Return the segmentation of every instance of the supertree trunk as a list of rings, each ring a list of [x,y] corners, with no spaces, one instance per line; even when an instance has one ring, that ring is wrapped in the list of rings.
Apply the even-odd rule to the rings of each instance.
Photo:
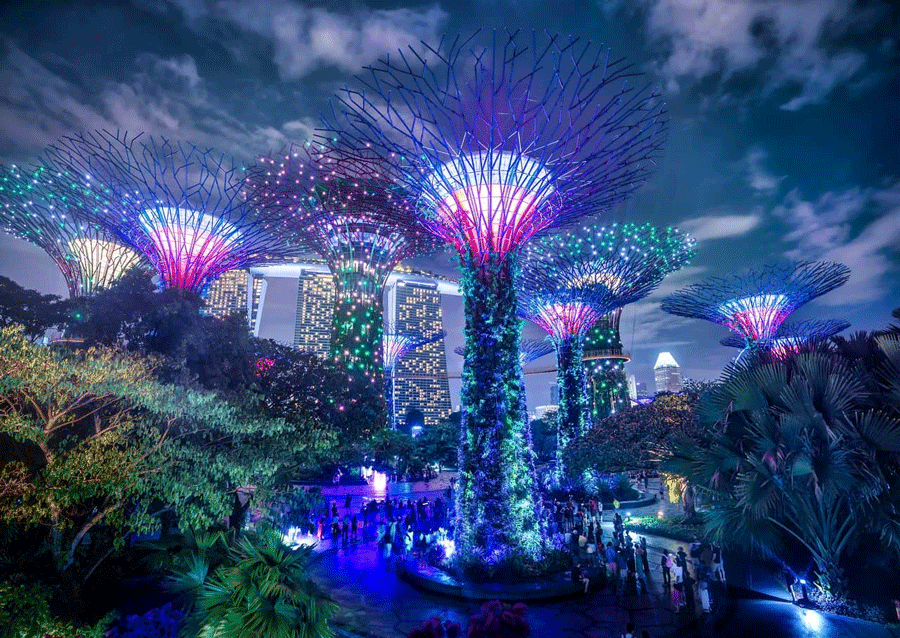
[[[528,439],[526,411],[519,359],[521,324],[516,314],[516,295],[514,286],[515,256],[493,256],[479,263],[469,256],[463,259],[462,283],[465,312],[465,361],[462,376],[461,400],[463,408],[461,421],[460,482],[457,498],[458,523],[456,537],[456,548],[464,558],[478,555],[485,563],[494,563],[514,554],[539,559],[542,545],[535,500],[535,479]]]
[[[383,285],[379,280],[356,273],[334,275],[336,292],[331,334],[331,357],[345,365],[351,377],[364,379],[367,383],[381,392],[384,387],[383,354],[382,349],[383,325]],[[383,421],[387,423],[386,408]]]
[[[619,359],[598,359],[585,363],[591,389],[590,394],[591,398],[590,402],[591,418],[592,423],[597,423],[614,413],[627,408],[630,404],[630,399],[624,365]]]
[[[566,451],[570,442],[587,431],[590,419],[586,387],[586,377],[582,361],[583,346],[581,337],[573,336],[556,341],[557,359],[557,379],[559,394],[559,403],[557,425],[557,464],[556,471],[557,479],[562,479],[567,475],[564,460]]]
[[[385,394],[384,394],[387,416],[387,423],[389,428],[393,429],[397,429],[397,420],[394,411],[394,391],[395,387],[393,371],[385,374]]]

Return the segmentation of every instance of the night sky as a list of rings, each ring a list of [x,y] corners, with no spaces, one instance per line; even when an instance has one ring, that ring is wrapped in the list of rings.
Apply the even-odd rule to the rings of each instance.
[[[143,131],[214,147],[242,158],[308,138],[327,99],[360,68],[400,46],[479,28],[541,29],[603,42],[647,73],[666,95],[671,131],[657,171],[635,197],[605,216],[679,227],[698,238],[698,254],[690,267],[668,278],[653,297],[625,309],[621,333],[634,358],[628,369],[653,390],[652,366],[659,351],[670,350],[687,378],[714,379],[735,352],[717,344],[728,331],[713,324],[666,315],[658,307],[663,295],[709,275],[723,274],[785,258],[838,260],[853,269],[850,283],[801,309],[792,319],[842,318],[852,322],[851,331],[884,327],[900,301],[900,108],[900,4],[891,1],[811,0],[640,0],[612,2],[553,1],[316,3],[273,0],[85,2],[5,2],[0,14],[0,162],[27,164],[59,136],[87,129]],[[63,277],[40,249],[0,234],[0,273],[30,288],[65,295]],[[457,300],[446,305],[450,371],[457,374],[462,360],[451,351],[461,340],[461,307]],[[553,375],[528,376],[529,405],[546,404]],[[269,334],[289,337],[290,312]],[[453,274],[451,258],[441,255],[439,271]],[[529,325],[525,336],[540,338],[541,331]],[[552,366],[550,355],[531,367]],[[288,289],[282,307],[293,306]],[[434,258],[415,264],[434,268]]]

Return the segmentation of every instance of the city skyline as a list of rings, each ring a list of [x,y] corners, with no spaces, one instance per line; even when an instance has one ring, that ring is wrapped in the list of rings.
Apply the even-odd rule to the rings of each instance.
[[[99,128],[141,131],[213,146],[240,157],[280,148],[288,142],[309,139],[327,100],[349,77],[384,54],[422,39],[435,43],[443,34],[514,25],[601,40],[649,74],[666,98],[671,122],[667,150],[643,190],[607,218],[676,226],[696,236],[698,254],[692,266],[670,277],[655,294],[622,313],[622,344],[633,356],[625,370],[649,385],[657,352],[671,351],[686,378],[715,379],[735,353],[718,343],[728,332],[702,321],[668,316],[658,308],[663,296],[710,276],[756,267],[785,257],[834,260],[848,265],[852,272],[849,284],[796,312],[797,322],[838,316],[851,322],[848,332],[883,328],[900,302],[900,163],[891,134],[900,124],[893,97],[900,92],[900,49],[889,25],[896,24],[898,7],[886,0],[868,3],[864,10],[849,0],[797,2],[803,11],[787,12],[774,3],[731,1],[725,29],[718,26],[718,13],[709,1],[643,0],[638,3],[573,3],[441,2],[311,8],[292,2],[249,0],[239,12],[233,3],[166,2],[96,3],[91,9],[59,2],[7,4],[0,22],[0,72],[9,97],[0,106],[0,161],[27,165],[61,136]],[[66,286],[57,268],[41,250],[4,234],[0,236],[0,273],[27,287],[65,296]],[[410,264],[453,276],[457,272],[449,256],[442,252]],[[462,324],[461,310],[444,311],[449,333]],[[530,397],[544,395],[547,386],[533,388],[526,374]],[[528,325],[524,337],[540,338],[540,331]],[[451,376],[459,359],[450,355]]]

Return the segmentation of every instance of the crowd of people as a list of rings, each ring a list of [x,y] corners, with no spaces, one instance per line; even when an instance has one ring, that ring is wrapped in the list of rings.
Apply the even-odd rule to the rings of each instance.
[[[618,509],[613,511],[611,519],[613,529],[609,538],[603,535],[604,510],[602,502],[594,500],[578,501],[571,495],[564,501],[544,501],[542,507],[546,529],[556,548],[570,553],[572,557],[571,580],[587,593],[592,589],[608,588],[616,594],[645,594],[650,591],[651,565],[658,564],[663,586],[676,610],[710,612],[720,591],[724,591],[725,578],[721,548],[714,544],[703,543],[695,537],[687,552],[680,546],[676,552],[665,551],[651,559],[645,537],[635,541]],[[365,499],[355,510],[351,495],[346,496],[342,505],[339,501],[327,501],[308,511],[306,533],[321,541],[329,540],[336,545],[359,541],[376,542],[381,556],[387,558],[415,555],[424,558],[436,545],[446,547],[453,537],[452,488],[432,502],[426,495],[416,500],[408,498]]]

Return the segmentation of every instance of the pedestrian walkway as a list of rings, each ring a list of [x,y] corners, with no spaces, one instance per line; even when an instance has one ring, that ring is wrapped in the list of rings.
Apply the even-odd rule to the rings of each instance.
[[[675,550],[685,543],[646,534],[650,554],[651,592],[645,595],[624,595],[605,590],[558,600],[529,603],[528,621],[536,638],[619,638],[628,622],[634,622],[639,634],[645,629],[652,638],[674,637],[753,636],[784,638],[799,636],[865,638],[900,638],[900,632],[890,628],[801,609],[791,604],[767,600],[728,600],[713,616],[674,610],[668,590],[662,587],[659,557],[663,549]],[[381,556],[378,545],[372,541],[343,544],[329,539],[317,545],[312,577],[340,605],[336,623],[356,635],[378,638],[405,638],[412,628],[431,616],[454,620],[465,626],[468,618],[478,610],[480,602],[448,598],[417,589],[397,576],[395,565]],[[326,497],[338,501],[341,510],[349,493],[354,510],[366,499],[375,498],[377,494],[351,488],[371,486],[337,486],[329,489]],[[427,495],[431,500],[442,492],[439,480],[413,485],[402,493],[404,498],[418,499]],[[631,513],[639,516],[654,511],[674,512],[678,506],[664,503],[646,507]],[[608,511],[604,527],[605,537],[609,539],[612,526]],[[391,496],[399,497],[401,492],[390,491]]]

